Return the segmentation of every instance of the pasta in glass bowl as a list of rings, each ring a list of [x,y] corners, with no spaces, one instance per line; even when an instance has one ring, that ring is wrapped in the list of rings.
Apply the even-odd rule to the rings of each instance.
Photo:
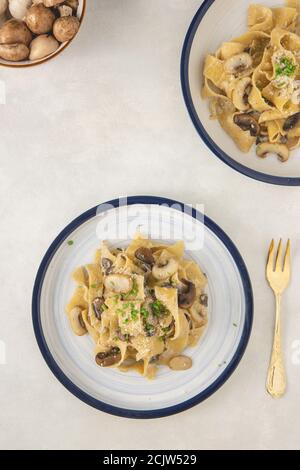
[[[131,369],[138,371],[147,378],[154,378],[160,364],[167,365],[174,370],[186,370],[192,367],[192,359],[181,354],[188,346],[196,346],[207,324],[207,310],[208,298],[205,290],[207,279],[197,264],[191,260],[184,259],[184,242],[178,242],[172,245],[163,245],[137,235],[127,248],[110,249],[104,241],[96,253],[94,262],[78,268],[72,273],[77,287],[66,310],[73,332],[80,337],[88,333],[95,341],[95,361],[101,367],[116,367],[125,372]]]
[[[205,142],[218,157],[237,170],[249,176],[267,182],[278,184],[296,185],[300,184],[300,80],[300,49],[299,22],[300,0],[283,0],[278,4],[271,0],[266,0],[258,4],[245,0],[238,2],[228,0],[225,12],[221,0],[206,0],[197,13],[187,34],[182,57],[182,83],[185,100],[192,119],[199,133]]]

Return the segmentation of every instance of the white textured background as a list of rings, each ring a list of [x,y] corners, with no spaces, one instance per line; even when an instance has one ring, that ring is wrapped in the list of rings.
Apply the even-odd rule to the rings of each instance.
[[[183,102],[179,77],[180,54],[184,35],[201,0],[88,0],[87,14],[79,36],[62,55],[45,65],[26,70],[0,69],[0,79],[6,83],[7,103],[0,106],[0,273],[1,290],[0,339],[6,343],[8,364],[0,366],[0,448],[33,448],[164,449],[299,448],[300,434],[299,428],[300,364],[292,363],[293,342],[300,340],[300,305],[299,294],[300,272],[300,188],[274,187],[250,180],[228,168],[203,145],[192,125]],[[85,405],[65,390],[48,369],[38,350],[31,326],[31,294],[36,271],[44,252],[60,230],[77,215],[100,202],[125,195],[148,194],[165,196],[189,203],[204,203],[207,214],[223,228],[238,246],[248,266],[254,287],[255,317],[253,332],[247,352],[237,371],[221,390],[204,403],[177,416],[151,421],[127,420],[104,414]],[[291,237],[293,245],[294,277],[284,301],[284,335],[289,384],[288,394],[280,401],[274,401],[266,394],[264,386],[271,345],[274,306],[272,294],[264,279],[265,258],[270,238]]]

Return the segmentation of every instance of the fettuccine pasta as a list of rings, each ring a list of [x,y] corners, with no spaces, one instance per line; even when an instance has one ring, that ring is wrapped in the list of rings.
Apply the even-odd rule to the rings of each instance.
[[[248,12],[248,31],[243,35],[222,44],[215,54],[210,54],[206,57],[204,67],[204,83],[202,96],[210,100],[211,117],[218,120],[222,127],[234,141],[241,151],[248,153],[255,143],[257,156],[263,158],[270,154],[277,154],[280,161],[284,162],[289,159],[290,151],[300,146],[300,25],[299,21],[300,7],[300,0],[286,0],[286,7],[270,8],[256,4],[250,6]]]
[[[93,263],[77,268],[72,275],[77,287],[66,309],[70,325],[76,335],[80,336],[89,334],[95,343],[94,355],[97,364],[102,367],[116,367],[125,372],[133,368],[148,378],[154,378],[159,365],[167,365],[174,370],[184,370],[192,367],[192,359],[181,354],[188,346],[195,346],[204,332],[207,322],[207,308],[208,298],[205,290],[207,279],[197,264],[190,260],[184,259],[184,242],[178,242],[172,245],[158,244],[138,234],[126,249],[110,249],[104,241],[95,255]]]

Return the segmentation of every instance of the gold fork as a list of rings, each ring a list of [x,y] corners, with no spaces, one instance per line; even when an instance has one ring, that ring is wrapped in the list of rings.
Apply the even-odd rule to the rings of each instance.
[[[282,265],[282,239],[279,243],[274,269],[274,240],[272,240],[269,250],[268,259],[266,270],[266,277],[275,295],[276,301],[276,314],[274,340],[272,354],[268,374],[266,387],[269,394],[275,398],[279,398],[283,396],[286,390],[286,376],[281,341],[281,301],[282,295],[289,283],[291,273],[290,250],[290,239],[288,241],[284,258],[283,268]]]

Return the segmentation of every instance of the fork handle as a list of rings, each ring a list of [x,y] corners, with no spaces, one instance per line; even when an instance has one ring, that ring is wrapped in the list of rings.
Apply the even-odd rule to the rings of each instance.
[[[282,397],[285,393],[286,389],[286,376],[284,364],[282,348],[281,343],[281,295],[277,293],[276,298],[276,314],[275,329],[273,347],[271,359],[269,368],[268,372],[267,383],[267,390],[270,395],[274,398],[278,398]]]

